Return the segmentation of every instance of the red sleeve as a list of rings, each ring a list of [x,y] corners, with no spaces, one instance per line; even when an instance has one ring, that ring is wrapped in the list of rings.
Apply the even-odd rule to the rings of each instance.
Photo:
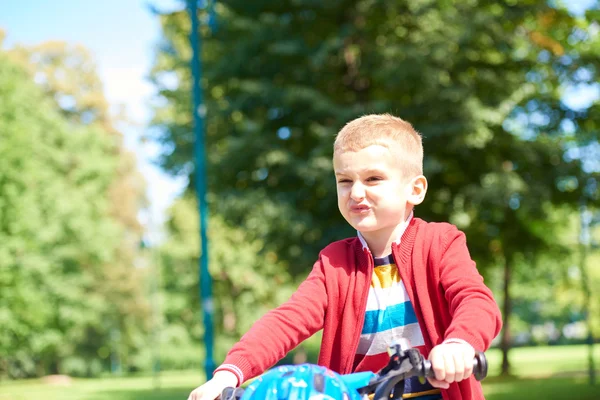
[[[327,299],[324,270],[321,262],[317,261],[309,275],[287,302],[261,317],[229,352],[224,362],[217,370],[227,370],[234,373],[238,378],[238,386],[249,379],[261,374],[280,360],[291,350],[304,340],[323,328]]]
[[[475,350],[484,351],[488,349],[492,341],[499,332],[502,326],[501,314],[491,291],[484,283],[483,278],[479,273],[474,262],[471,258],[467,247],[465,235],[453,226],[445,234],[442,240],[443,250],[440,266],[440,279],[449,308],[451,322],[444,335],[444,340],[452,338],[465,340],[473,346]]]

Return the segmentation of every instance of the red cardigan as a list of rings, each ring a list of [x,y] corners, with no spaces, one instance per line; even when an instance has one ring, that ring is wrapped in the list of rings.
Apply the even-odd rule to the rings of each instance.
[[[364,250],[358,237],[332,243],[322,250],[310,274],[287,302],[263,316],[229,352],[224,362],[217,370],[229,370],[238,376],[239,384],[266,371],[300,343],[323,328],[323,334],[318,363],[342,374],[351,373],[361,330],[364,320],[367,297],[373,271],[373,260],[368,248]],[[500,312],[491,292],[485,285],[467,249],[465,235],[454,226],[446,223],[429,223],[414,217],[397,245],[392,245],[392,251],[424,336],[426,353],[448,338],[465,340],[477,350],[486,351],[493,338],[499,333],[502,324]],[[481,385],[472,377],[441,391],[445,399],[460,400],[483,399]]]

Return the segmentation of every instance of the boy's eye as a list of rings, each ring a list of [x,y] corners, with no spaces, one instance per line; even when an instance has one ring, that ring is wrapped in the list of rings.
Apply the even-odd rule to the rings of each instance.
[[[348,179],[340,179],[339,178],[338,183],[349,183],[352,181]]]
[[[370,177],[366,180],[370,182],[371,182],[383,180],[381,179],[383,178],[376,176],[372,177]]]

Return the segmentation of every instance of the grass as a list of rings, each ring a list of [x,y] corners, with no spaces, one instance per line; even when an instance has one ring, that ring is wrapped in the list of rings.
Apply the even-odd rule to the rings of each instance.
[[[568,399],[589,400],[600,400],[600,346],[596,345],[595,351],[597,372],[596,385],[591,387],[587,378],[587,348],[583,346],[573,346],[522,348],[511,350],[511,360],[516,377],[502,378],[497,376],[501,358],[500,352],[492,349],[487,353],[490,366],[489,375],[483,385],[487,400],[518,400],[541,399],[564,400]],[[185,400],[191,390],[204,380],[200,371],[162,372],[157,380],[152,377],[134,377],[91,379],[74,379],[70,386],[51,386],[41,380],[26,380],[0,383],[0,400],[28,400],[33,399],[58,400]]]
[[[50,385],[40,380],[23,380],[12,382],[5,382],[0,384],[0,400],[29,400],[33,399],[56,400],[149,400],[186,399],[192,389],[203,382],[203,374],[196,371],[179,371],[175,372],[162,372],[158,378],[148,377],[134,377],[87,379],[74,379],[69,386]]]
[[[566,374],[568,375],[582,371],[587,372],[588,346],[584,345],[573,345],[571,346],[550,346],[515,348],[509,352],[509,357],[511,365],[511,373],[518,377],[541,378]],[[496,376],[500,373],[501,359],[501,352],[497,349],[490,349],[486,354],[489,366],[489,376]],[[594,357],[596,369],[600,368],[600,345],[595,345],[594,350]]]
[[[512,378],[499,377],[501,361],[501,352],[497,349],[492,349],[486,353],[490,367],[489,372],[489,378],[485,380],[483,385],[485,394],[487,400],[505,400],[547,399],[558,400],[574,399],[583,400],[600,400],[600,345],[595,345],[594,352],[596,384],[592,386],[589,382],[588,371],[588,346],[582,345],[576,346],[554,346],[519,348],[511,350],[509,354]]]
[[[598,383],[594,386],[590,385],[588,379],[583,377],[573,377],[569,378],[522,379],[506,379],[492,378],[483,384],[486,400],[570,400],[574,399],[581,400],[596,400],[600,399],[600,384]]]

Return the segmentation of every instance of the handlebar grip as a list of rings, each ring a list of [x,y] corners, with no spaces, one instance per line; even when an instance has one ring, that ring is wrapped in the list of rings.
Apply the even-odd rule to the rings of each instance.
[[[488,365],[486,356],[485,356],[484,352],[477,351],[475,355],[473,362],[473,374],[478,381],[483,380],[487,376],[488,370]],[[435,377],[434,371],[431,366],[431,362],[428,360],[424,360],[424,371],[426,377]]]
[[[476,380],[481,381],[487,376],[488,372],[488,364],[487,359],[484,352],[478,351],[475,355],[473,368],[473,372]]]

